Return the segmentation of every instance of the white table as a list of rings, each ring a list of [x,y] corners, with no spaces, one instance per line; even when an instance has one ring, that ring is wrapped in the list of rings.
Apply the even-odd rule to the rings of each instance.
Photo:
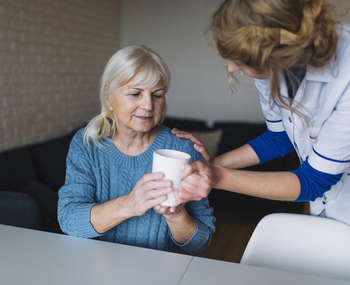
[[[218,284],[223,285],[228,284],[233,285],[237,284],[242,285],[313,285],[349,285],[350,282],[319,277],[282,271],[239,264],[197,257],[194,257],[181,280],[180,285],[191,285],[196,284],[207,285]]]
[[[277,284],[282,285],[296,284],[301,285],[337,285],[350,284],[349,282],[286,272],[190,256],[94,240],[78,238],[57,234],[9,226],[0,225],[0,285],[52,285],[61,284],[68,285],[73,284],[96,285],[119,284],[123,285],[134,284],[174,284],[183,285],[210,284],[271,285]]]
[[[193,257],[184,255],[100,241],[73,237],[15,227],[0,225],[0,285],[7,285],[55,285],[82,284],[86,285],[119,284],[123,285],[132,284],[177,284],[188,266]]]

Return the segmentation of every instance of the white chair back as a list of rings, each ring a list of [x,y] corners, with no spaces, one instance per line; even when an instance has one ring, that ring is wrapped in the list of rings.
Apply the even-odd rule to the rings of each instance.
[[[253,233],[245,250],[240,263],[243,264],[300,273],[350,281],[350,228],[347,224],[331,219],[305,215],[295,214],[271,214],[263,218],[259,223]]]

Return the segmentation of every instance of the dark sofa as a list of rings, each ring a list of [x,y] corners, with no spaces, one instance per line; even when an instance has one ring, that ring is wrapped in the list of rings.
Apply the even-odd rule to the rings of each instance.
[[[0,204],[7,208],[0,207],[0,223],[36,229],[40,229],[46,231],[61,233],[57,220],[57,204],[58,198],[57,194],[58,190],[64,183],[65,178],[66,160],[70,142],[76,130],[69,134],[43,142],[23,147],[0,153]]]
[[[0,223],[43,230],[57,233],[61,232],[57,220],[57,203],[58,199],[57,192],[64,183],[65,178],[66,160],[70,142],[77,129],[65,135],[43,142],[23,147],[0,153]],[[221,130],[215,153],[220,154],[240,146],[267,130],[265,124],[256,124],[217,122],[213,128],[207,128],[205,121],[170,118],[166,118],[163,124],[171,128],[175,127],[182,130],[200,133],[205,135],[211,133],[215,130]],[[232,193],[215,189],[210,194],[209,198],[211,205],[215,208],[231,208],[236,207],[256,209],[261,208],[266,209],[270,212],[302,212],[304,206],[300,203],[294,203],[271,201]],[[283,158],[277,159],[272,162],[250,168],[251,170],[272,171],[291,170],[297,168],[299,163],[295,153],[292,153]]]

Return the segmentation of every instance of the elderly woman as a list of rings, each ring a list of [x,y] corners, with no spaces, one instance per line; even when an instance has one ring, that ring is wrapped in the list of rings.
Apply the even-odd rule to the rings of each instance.
[[[170,73],[165,63],[155,52],[144,46],[130,46],[120,50],[108,62],[100,82],[100,99],[102,107],[101,114],[91,120],[87,127],[77,132],[72,141],[67,159],[67,171],[65,184],[59,191],[58,218],[62,230],[69,235],[88,238],[94,238],[124,244],[195,255],[204,250],[208,245],[215,229],[213,224],[215,219],[206,199],[169,208],[160,205],[172,190],[171,182],[162,179],[164,175],[160,173],[152,173],[152,154],[155,149],[170,149],[182,151],[191,155],[191,162],[204,158],[194,150],[192,141],[176,138],[169,129],[161,125],[166,109],[165,97],[170,81]]]

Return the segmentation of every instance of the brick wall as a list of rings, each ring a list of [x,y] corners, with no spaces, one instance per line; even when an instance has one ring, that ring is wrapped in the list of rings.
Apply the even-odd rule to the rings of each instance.
[[[9,149],[59,136],[72,130],[86,122],[99,112],[98,89],[99,79],[108,60],[120,47],[120,22],[121,0],[0,0],[0,152]]]

